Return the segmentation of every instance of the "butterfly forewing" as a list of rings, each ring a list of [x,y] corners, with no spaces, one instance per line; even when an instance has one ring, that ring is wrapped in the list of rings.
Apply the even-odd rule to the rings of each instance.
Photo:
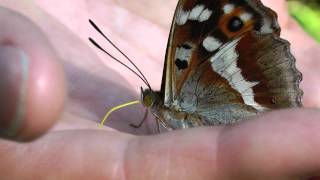
[[[302,75],[295,69],[295,61],[289,50],[289,46],[287,42],[279,38],[280,31],[275,13],[268,8],[264,7],[260,1],[256,0],[180,0],[176,10],[171,29],[168,45],[161,92],[163,96],[163,105],[170,113],[162,117],[167,121],[179,121],[182,128],[202,125],[229,124],[264,111],[272,109],[301,106],[301,97],[302,93],[298,86]],[[177,112],[183,112],[183,117],[175,119]]]

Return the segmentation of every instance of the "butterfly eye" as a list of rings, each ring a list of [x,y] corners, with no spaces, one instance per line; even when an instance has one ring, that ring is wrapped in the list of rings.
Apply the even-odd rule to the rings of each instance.
[[[148,94],[144,96],[143,99],[143,104],[147,107],[151,107],[153,105],[154,101],[154,99],[152,95],[150,94]]]
[[[240,30],[244,27],[244,22],[238,17],[232,17],[228,23],[228,30],[232,32],[236,32]]]

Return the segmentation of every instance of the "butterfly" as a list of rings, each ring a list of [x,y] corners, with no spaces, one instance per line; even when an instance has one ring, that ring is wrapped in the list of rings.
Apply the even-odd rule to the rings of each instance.
[[[269,8],[265,7],[259,0],[179,0],[172,23],[166,53],[161,88],[159,92],[153,90],[141,72],[142,76],[137,75],[148,85],[147,89],[141,89],[141,101],[152,113],[160,126],[168,130],[189,128],[201,126],[226,125],[248,119],[258,114],[275,109],[302,107],[301,97],[303,93],[299,86],[303,75],[296,69],[294,56],[290,52],[289,42],[280,38],[280,29],[275,12]]]

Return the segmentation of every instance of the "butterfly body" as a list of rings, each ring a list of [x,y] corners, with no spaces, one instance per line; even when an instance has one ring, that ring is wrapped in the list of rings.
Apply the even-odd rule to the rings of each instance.
[[[298,88],[302,77],[301,73],[295,68],[295,60],[290,52],[289,43],[279,37],[280,31],[276,15],[273,11],[266,7],[258,0],[180,0],[178,3],[169,38],[162,82],[161,91],[154,91],[147,89],[142,91],[142,102],[149,107],[161,125],[168,129],[177,129],[201,126],[231,124],[248,118],[265,111],[276,109],[302,106],[301,101],[302,91]]]

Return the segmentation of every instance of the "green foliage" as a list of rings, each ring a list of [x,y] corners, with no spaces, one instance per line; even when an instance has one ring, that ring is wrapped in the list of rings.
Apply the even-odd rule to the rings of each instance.
[[[320,42],[320,7],[318,3],[318,1],[310,0],[312,1],[289,1],[289,7],[290,13],[301,25],[305,30],[319,42]]]

